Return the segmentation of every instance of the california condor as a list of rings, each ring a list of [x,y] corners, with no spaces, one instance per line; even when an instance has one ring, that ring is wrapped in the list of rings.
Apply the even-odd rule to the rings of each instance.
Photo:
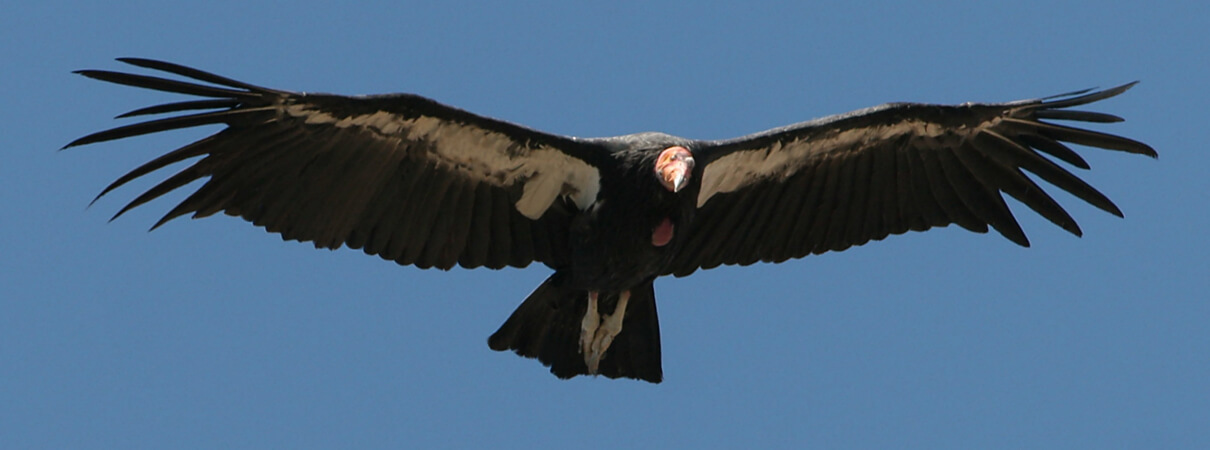
[[[291,240],[312,241],[317,248],[347,247],[420,268],[524,267],[537,261],[555,270],[487,341],[492,349],[536,358],[561,379],[588,373],[661,382],[662,372],[653,279],[665,275],[684,276],[724,264],[777,262],[846,248],[898,234],[954,224],[982,234],[990,227],[1022,247],[1029,242],[1000,194],[1008,194],[1077,237],[1081,232],[1074,219],[1022,170],[1110,213],[1123,215],[1107,197],[1044,155],[1086,170],[1089,165],[1064,143],[1156,156],[1148,145],[1123,137],[1061,125],[1052,121],[1118,122],[1119,116],[1068,109],[1115,96],[1134,85],[1008,103],[944,105],[895,103],[809,121],[729,140],[703,141],[650,132],[599,139],[559,136],[474,114],[412,94],[349,97],[268,89],[167,62],[123,57],[122,62],[196,81],[100,70],[76,72],[98,80],[204,98],[146,107],[118,117],[181,113],[84,136],[63,148],[201,125],[226,124],[223,130],[152,160],[117,179],[97,196],[173,163],[201,157],[130,202],[113,217],[200,178],[208,180],[152,227],[188,213],[196,219],[224,211]]]

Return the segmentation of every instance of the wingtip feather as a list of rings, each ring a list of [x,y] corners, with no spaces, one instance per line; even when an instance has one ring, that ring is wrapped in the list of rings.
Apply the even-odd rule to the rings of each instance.
[[[1089,89],[1043,98],[1038,106],[1051,109],[1071,107],[1095,102],[1114,97],[1123,93],[1139,83],[1139,81],[1133,81],[1128,83],[1102,90],[1096,90],[1096,88]]]

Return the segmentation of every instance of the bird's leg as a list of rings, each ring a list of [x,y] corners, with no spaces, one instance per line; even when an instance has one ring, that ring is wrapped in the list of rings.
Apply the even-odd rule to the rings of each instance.
[[[589,291],[588,296],[588,305],[581,323],[580,350],[580,354],[589,355],[591,352],[592,344],[597,330],[600,324],[600,319],[598,311],[598,297],[599,293],[596,291]]]
[[[618,301],[612,314],[606,315],[600,321],[599,326],[594,326],[595,331],[587,346],[584,346],[584,335],[582,335],[581,343],[582,347],[587,349],[585,353],[585,361],[590,373],[595,374],[601,360],[616,336],[621,332],[625,313],[630,293],[629,291],[624,291],[619,294]],[[594,318],[599,315],[595,311],[595,297],[590,296],[590,307],[594,310],[592,314]],[[589,318],[587,313],[583,322],[587,323]]]

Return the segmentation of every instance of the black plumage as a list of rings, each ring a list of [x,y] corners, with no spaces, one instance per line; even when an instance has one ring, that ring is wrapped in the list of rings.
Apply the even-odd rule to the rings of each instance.
[[[403,264],[426,268],[523,267],[539,261],[555,271],[488,340],[491,348],[537,358],[561,378],[589,373],[661,382],[659,331],[652,281],[663,274],[681,276],[721,265],[775,262],[852,247],[892,235],[955,224],[978,233],[993,229],[1018,245],[1030,244],[1002,197],[1006,193],[1070,233],[1082,234],[1074,219],[1023,171],[1114,215],[1123,215],[1109,199],[1051,159],[1087,170],[1088,164],[1065,143],[1156,156],[1154,149],[1134,140],[1046,121],[1120,122],[1115,115],[1067,109],[1118,95],[1133,85],[1009,103],[956,105],[890,104],[721,141],[692,140],[656,133],[585,139],[555,135],[474,114],[411,94],[354,97],[267,89],[167,62],[127,58],[123,62],[193,80],[183,80],[101,70],[78,71],[91,79],[206,98],[141,108],[118,117],[174,114],[88,135],[65,146],[69,147],[200,125],[225,124],[225,129],[152,160],[116,180],[97,196],[176,162],[201,157],[130,202],[116,216],[200,178],[207,181],[153,226],[183,215],[203,217],[219,212],[241,217],[286,239],[310,242],[323,249],[345,246]]]

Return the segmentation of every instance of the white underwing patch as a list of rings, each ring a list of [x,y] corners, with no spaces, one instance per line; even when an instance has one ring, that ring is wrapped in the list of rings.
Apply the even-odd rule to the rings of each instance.
[[[910,120],[887,125],[840,130],[810,139],[802,139],[785,143],[777,142],[768,147],[739,150],[714,160],[703,170],[702,183],[696,205],[700,207],[716,194],[732,192],[763,180],[789,177],[814,158],[864,150],[876,143],[900,138],[905,135],[935,139],[948,134],[972,134],[978,130],[949,128],[938,124],[915,120]]]
[[[600,173],[594,166],[552,147],[542,147],[518,150],[524,143],[518,142],[507,135],[470,124],[460,123],[434,117],[403,118],[395,114],[383,111],[340,118],[305,105],[288,105],[284,111],[291,116],[300,117],[308,124],[327,124],[340,128],[360,127],[372,131],[377,139],[398,139],[407,142],[423,142],[429,151],[428,156],[436,160],[440,165],[471,179],[506,188],[522,183],[522,196],[514,203],[517,210],[527,217],[533,219],[539,219],[560,195],[568,197],[579,209],[586,209],[596,200],[600,186]]]

